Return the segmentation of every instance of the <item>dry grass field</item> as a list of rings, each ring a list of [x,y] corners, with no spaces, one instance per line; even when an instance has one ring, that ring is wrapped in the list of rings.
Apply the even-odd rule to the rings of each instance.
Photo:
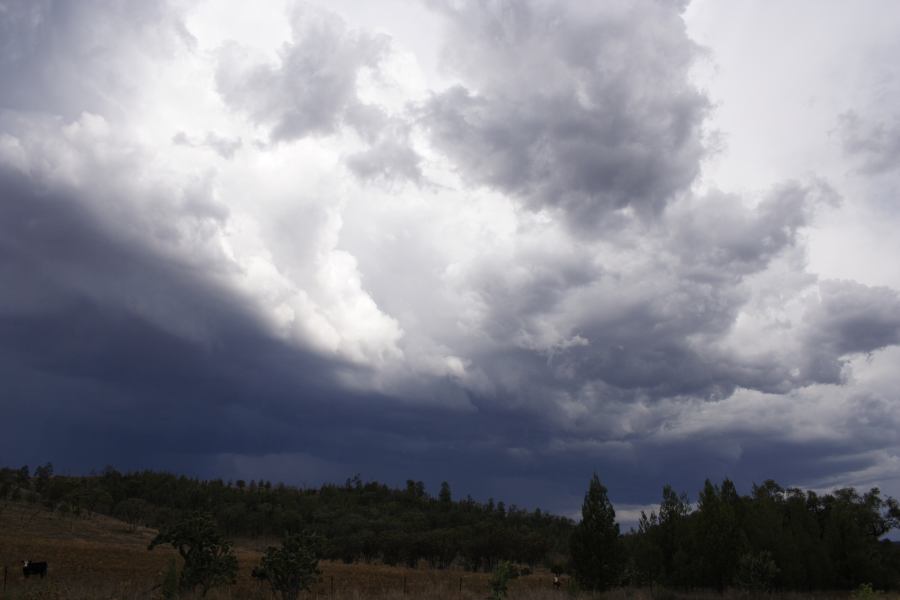
[[[7,568],[6,587],[0,587],[0,600],[129,600],[162,598],[158,586],[172,557],[178,556],[173,549],[158,548],[151,552],[146,547],[156,532],[148,529],[131,530],[125,523],[107,517],[65,518],[45,510],[20,504],[0,504],[0,566]],[[482,600],[488,597],[488,575],[452,570],[411,569],[374,565],[350,565],[322,562],[323,577],[316,589],[306,598],[324,600]],[[250,570],[258,561],[265,543],[257,540],[236,544],[240,565],[240,575],[235,586],[210,592],[208,600],[261,600],[273,597],[270,591],[251,579]],[[510,600],[561,600],[573,597],[564,592],[552,590],[550,573],[540,572],[513,581],[510,587]],[[603,600],[644,600],[686,598],[724,598],[713,593],[685,594],[660,591],[623,589],[602,594]],[[22,559],[48,561],[50,567],[47,579],[24,579],[21,568]],[[781,597],[800,600],[849,598],[847,594],[792,594]],[[747,598],[735,592],[724,597]],[[580,594],[580,598],[591,598],[591,594]]]

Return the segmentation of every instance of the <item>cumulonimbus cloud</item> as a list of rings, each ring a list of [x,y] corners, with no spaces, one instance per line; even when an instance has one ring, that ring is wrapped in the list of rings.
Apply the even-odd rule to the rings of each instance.
[[[752,431],[737,426],[773,402],[814,404],[820,396],[838,421],[855,398],[886,412],[884,382],[854,391],[853,371],[900,342],[900,303],[893,289],[820,279],[807,268],[805,233],[840,199],[823,180],[785,182],[754,196],[693,188],[706,153],[702,136],[711,103],[688,77],[699,50],[686,34],[680,6],[649,0],[635,3],[517,2],[429,2],[445,27],[444,62],[450,83],[421,94],[385,66],[402,51],[387,35],[355,28],[323,8],[290,4],[290,35],[269,56],[238,40],[208,50],[185,23],[190,10],[125,2],[5,3],[0,22],[4,45],[0,76],[19,85],[0,90],[0,371],[17,380],[16,394],[52,411],[62,410],[58,397],[70,392],[84,412],[67,405],[65,418],[129,431],[129,439],[151,444],[136,415],[149,419],[180,452],[258,466],[245,456],[297,457],[332,471],[355,461],[390,474],[440,463],[464,477],[466,464],[480,464],[473,481],[543,469],[545,483],[597,460],[619,473],[628,460],[665,461],[666,447],[688,456],[709,451],[689,442],[697,434],[729,461],[760,451],[767,439],[795,446],[811,439],[838,454],[849,442],[767,421]],[[848,121],[843,144],[872,171],[887,172],[891,132],[870,137]],[[388,108],[375,92],[388,83],[404,100]],[[743,432],[749,442],[741,449],[722,440],[723,432]],[[61,420],[51,427],[61,440],[77,437]],[[371,457],[385,455],[397,463],[393,472]],[[108,420],[89,416],[111,407]]]

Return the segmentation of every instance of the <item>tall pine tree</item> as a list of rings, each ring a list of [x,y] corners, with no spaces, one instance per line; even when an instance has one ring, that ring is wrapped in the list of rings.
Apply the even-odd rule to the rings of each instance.
[[[595,473],[592,478],[582,506],[582,519],[571,536],[570,548],[575,578],[582,588],[592,590],[605,590],[617,584],[620,580],[621,560],[619,526],[615,521],[615,512],[607,494],[607,490],[601,483],[598,477]]]

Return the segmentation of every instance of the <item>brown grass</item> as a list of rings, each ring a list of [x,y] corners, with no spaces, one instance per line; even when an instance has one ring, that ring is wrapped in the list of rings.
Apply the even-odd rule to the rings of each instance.
[[[0,568],[8,568],[5,592],[0,571],[0,600],[137,600],[162,598],[158,588],[171,558],[177,556],[173,549],[158,548],[151,552],[146,548],[156,531],[143,528],[132,530],[122,522],[99,515],[83,518],[64,517],[29,505],[0,503]],[[488,595],[489,575],[453,570],[411,569],[372,564],[347,565],[340,563],[322,562],[323,577],[313,592],[300,597],[322,600],[484,600]],[[551,588],[552,576],[545,570],[514,580],[510,586],[510,600],[565,600],[569,598],[613,600],[737,599],[748,600],[749,596],[735,592],[722,595],[707,592],[674,594],[665,590],[621,589],[594,596],[585,593],[574,597]],[[210,592],[208,600],[260,600],[273,598],[270,590],[253,581],[249,574],[252,567],[258,563],[264,543],[257,541],[239,542],[236,547],[241,569],[236,585]],[[49,576],[44,580],[23,578],[20,562],[25,559],[49,562]],[[792,600],[831,600],[848,598],[848,594],[790,594],[777,597]]]

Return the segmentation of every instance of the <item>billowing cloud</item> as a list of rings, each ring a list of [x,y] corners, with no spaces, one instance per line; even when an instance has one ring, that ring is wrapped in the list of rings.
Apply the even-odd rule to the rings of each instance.
[[[613,211],[629,209],[642,216],[658,214],[677,194],[686,191],[698,173],[703,150],[701,127],[709,103],[686,77],[697,51],[686,35],[677,5],[651,1],[588,5],[566,2],[433,3],[448,16],[451,41],[445,50],[445,61],[462,82],[436,96],[426,105],[426,118],[435,144],[450,155],[467,180],[509,192],[534,209],[549,207],[562,210],[571,224],[589,228]]]
[[[570,511],[589,472],[599,469],[623,502],[646,505],[666,480],[690,491],[706,476],[775,477],[811,485],[879,480],[898,459],[887,432],[898,416],[892,360],[900,343],[900,300],[891,285],[820,276],[810,268],[808,239],[822,218],[859,202],[856,190],[829,174],[796,173],[796,179],[749,190],[700,182],[713,104],[690,78],[699,47],[687,36],[682,6],[653,1],[586,6],[573,2],[428,2],[446,37],[428,41],[443,57],[444,71],[426,76],[405,38],[367,29],[314,4],[286,2],[284,38],[260,49],[252,37],[231,40],[196,24],[197,8],[96,0],[70,4],[0,2],[3,48],[0,101],[0,374],[5,382],[0,453],[14,461],[52,460],[82,470],[120,458],[123,466],[151,466],[306,481],[359,473],[392,481],[449,479],[476,496],[522,494],[509,500]],[[890,175],[891,131],[845,115],[840,144],[863,165],[851,177]],[[771,468],[773,453],[791,454]]]
[[[857,160],[862,171],[874,174],[896,170],[900,164],[900,120],[895,117],[893,121],[887,122],[873,122],[863,119],[856,112],[851,111],[839,114],[838,127],[843,149],[848,156]]]
[[[222,48],[216,75],[217,88],[229,104],[247,113],[251,119],[268,127],[272,141],[289,141],[309,135],[324,135],[334,132],[342,121],[346,111],[355,109],[360,102],[355,89],[360,70],[376,68],[389,43],[385,37],[348,29],[345,23],[334,13],[305,4],[296,4],[290,15],[293,39],[281,49],[279,64],[267,64],[253,57],[252,50],[231,43]]]

